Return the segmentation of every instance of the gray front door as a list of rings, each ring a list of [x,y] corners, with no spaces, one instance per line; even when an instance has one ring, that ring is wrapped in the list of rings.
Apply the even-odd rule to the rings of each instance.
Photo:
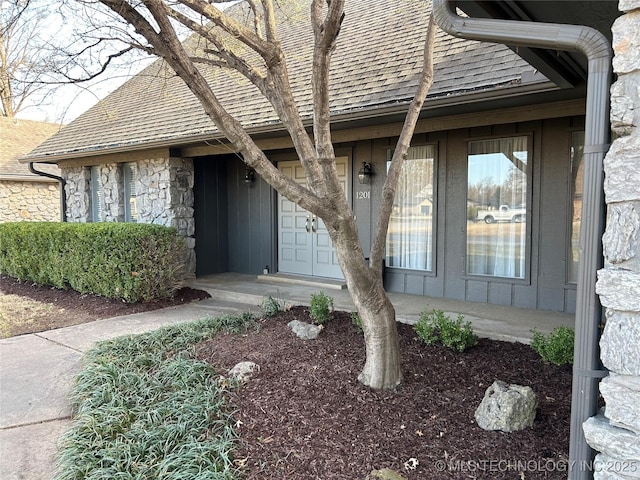
[[[338,261],[329,236],[323,221],[278,193],[278,232],[279,272],[342,279],[343,277]],[[279,169],[286,175],[301,184],[306,185],[306,178],[303,167],[299,161],[287,161],[278,163]],[[348,194],[348,157],[340,157],[335,160],[339,176],[346,194]]]

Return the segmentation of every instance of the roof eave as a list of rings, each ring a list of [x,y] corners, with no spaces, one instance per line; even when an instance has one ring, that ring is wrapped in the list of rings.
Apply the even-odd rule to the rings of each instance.
[[[42,163],[55,164],[61,161],[105,155],[119,154],[154,149],[179,147],[185,145],[209,141],[226,141],[226,137],[217,132],[208,133],[179,138],[175,137],[135,144],[125,144],[95,149],[90,149],[46,155],[26,155],[17,159],[21,163]],[[501,99],[517,97],[533,93],[542,93],[558,90],[557,86],[551,82],[545,81],[505,88],[485,90],[459,95],[448,96],[444,94],[438,97],[428,98],[424,105],[423,112],[442,108],[476,104],[495,98],[498,93]],[[406,112],[411,99],[407,99],[387,105],[357,108],[332,115],[331,122],[333,126],[359,120],[369,120],[379,118],[392,117]],[[249,135],[258,135],[284,133],[281,122],[275,122],[246,128]],[[306,118],[303,123],[307,127],[312,127],[312,118]]]

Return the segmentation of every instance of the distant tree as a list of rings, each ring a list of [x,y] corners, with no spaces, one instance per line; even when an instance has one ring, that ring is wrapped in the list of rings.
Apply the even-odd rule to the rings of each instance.
[[[210,118],[241,154],[245,162],[282,195],[323,219],[332,241],[351,296],[356,306],[363,325],[366,348],[366,362],[358,378],[363,383],[377,389],[396,387],[402,380],[395,311],[383,287],[381,269],[388,226],[397,184],[417,120],[433,78],[432,55],[435,29],[431,20],[425,35],[422,73],[396,146],[383,189],[376,230],[369,255],[363,253],[354,215],[338,178],[330,127],[329,92],[330,65],[345,14],[344,9],[345,0],[245,0],[247,22],[224,12],[212,5],[223,2],[216,0],[98,0],[112,12],[95,14],[96,24],[102,21],[102,28],[94,32],[96,46],[104,44],[103,38],[117,38],[120,46],[102,59],[106,61],[132,47],[163,59],[184,82],[199,101]],[[307,177],[307,186],[302,186],[286,176],[271,162],[240,123],[226,111],[202,72],[203,66],[234,70],[254,85],[273,107],[290,137]],[[311,85],[313,97],[313,135],[307,133],[291,88],[286,55],[281,45],[278,29],[278,10],[289,6],[309,8],[313,38]],[[188,32],[196,49],[187,49],[181,40]],[[91,0],[76,0],[83,6],[92,5]]]
[[[48,69],[48,55],[49,45],[45,25],[49,4],[41,0],[0,0],[0,102],[2,115],[6,117],[13,117],[24,108],[28,100],[33,100],[37,97],[37,102],[44,102],[48,96],[53,94],[54,87],[41,83],[42,76]]]

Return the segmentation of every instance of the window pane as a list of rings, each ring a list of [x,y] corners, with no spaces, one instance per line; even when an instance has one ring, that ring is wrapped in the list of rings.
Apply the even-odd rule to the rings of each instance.
[[[135,188],[137,171],[135,163],[128,163],[124,165],[124,193],[125,201],[124,205],[125,211],[125,221],[130,222],[137,222],[136,195],[136,186]]]
[[[394,267],[432,271],[432,265],[434,193],[433,183],[434,179],[434,146],[411,147],[408,152],[408,156],[403,165],[397,188],[387,236],[386,249],[386,264],[390,267]]]
[[[581,214],[583,190],[583,156],[584,132],[575,132],[572,134],[571,153],[571,206],[570,245],[569,258],[567,264],[568,270],[567,274],[569,283],[577,283],[579,259],[579,242],[581,222]]]
[[[90,171],[91,179],[91,201],[92,221],[97,222],[103,221],[104,219],[102,203],[103,191],[102,184],[100,178],[100,166],[93,166]]]
[[[528,154],[527,137],[519,137],[470,142],[468,160],[467,225],[467,274],[513,278],[525,278],[526,243]]]

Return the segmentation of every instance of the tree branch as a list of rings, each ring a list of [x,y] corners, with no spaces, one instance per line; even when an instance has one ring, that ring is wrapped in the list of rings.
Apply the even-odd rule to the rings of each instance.
[[[178,21],[186,27],[212,43],[218,50],[204,49],[204,52],[219,57],[222,61],[209,60],[203,57],[193,57],[192,59],[198,63],[202,63],[220,67],[233,69],[239,72],[250,81],[266,96],[265,76],[241,57],[228,48],[225,47],[222,40],[215,33],[212,28],[201,25],[185,15],[163,4],[168,15]]]
[[[176,34],[166,10],[160,0],[146,0],[145,4],[159,28],[159,32],[145,30],[145,38],[151,43],[155,50],[171,67],[198,99],[206,112],[223,135],[227,137],[243,156],[245,163],[253,168],[271,185],[292,201],[311,211],[320,211],[324,201],[309,189],[302,186],[286,176],[273,165],[237,120],[226,111],[199,70],[194,65]],[[134,20],[140,22],[138,15],[127,8],[126,0],[100,0],[130,23]]]
[[[246,45],[261,56],[267,65],[279,59],[278,51],[271,43],[263,39],[246,27],[207,2],[203,0],[177,0],[182,4],[190,8],[195,12],[199,13],[235,38]]]
[[[427,94],[433,82],[433,48],[435,41],[435,26],[432,14],[430,15],[426,39],[423,54],[423,67],[417,91],[409,107],[408,112],[395,148],[391,163],[383,189],[381,205],[373,243],[370,254],[371,262],[371,268],[376,269],[376,273],[381,276],[382,258],[386,241],[388,226],[398,181],[414,130]]]
[[[326,17],[322,20],[322,0],[313,0],[311,8],[311,15],[314,32],[314,40],[312,82],[314,111],[313,126],[316,150],[321,160],[336,158],[332,142],[330,127],[329,73],[332,54],[335,48],[335,43],[344,14],[344,0],[333,0],[328,2],[328,11]],[[321,165],[326,183],[327,195],[335,202],[343,202],[344,194],[335,169],[335,162],[323,161]]]

